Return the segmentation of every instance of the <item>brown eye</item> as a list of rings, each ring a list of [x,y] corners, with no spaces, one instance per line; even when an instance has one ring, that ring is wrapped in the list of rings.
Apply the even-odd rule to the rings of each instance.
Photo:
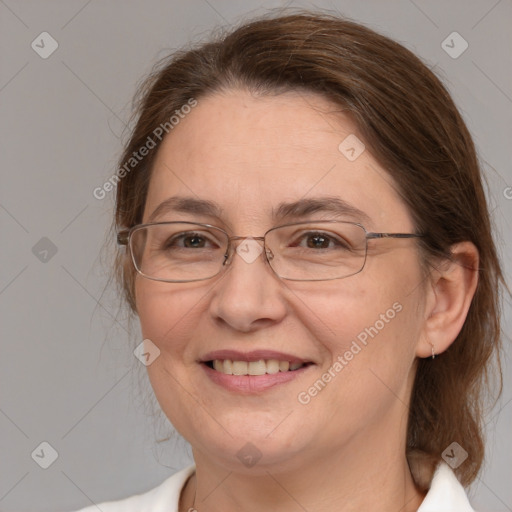
[[[183,242],[185,247],[192,248],[204,247],[205,243],[205,239],[204,238],[199,236],[200,235],[191,235],[183,238]]]
[[[310,249],[314,249],[318,250],[323,249],[351,249],[350,244],[342,238],[322,232],[311,232],[302,234],[297,241],[289,245],[293,246],[304,247]],[[302,243],[305,242],[305,245]]]
[[[212,244],[217,247],[217,244],[207,237],[199,233],[189,232],[184,232],[169,238],[164,245],[164,249],[180,248],[189,249],[202,249],[207,248]]]
[[[330,240],[329,238],[325,236],[320,234],[315,234],[317,235],[311,235],[307,237],[307,247],[316,249],[317,248],[328,248],[329,246]]]

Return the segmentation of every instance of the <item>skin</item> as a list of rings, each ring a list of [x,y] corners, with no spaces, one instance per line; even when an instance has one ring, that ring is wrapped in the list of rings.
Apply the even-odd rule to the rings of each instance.
[[[424,279],[415,240],[371,240],[364,271],[345,279],[316,282],[282,281],[272,272],[262,254],[250,265],[235,253],[226,272],[209,280],[192,283],[161,283],[137,276],[135,290],[143,337],[151,339],[162,353],[148,368],[149,378],[162,409],[179,432],[191,443],[197,468],[181,495],[180,511],[194,506],[199,512],[239,510],[322,511],[416,511],[425,496],[414,484],[405,454],[408,408],[417,358],[431,356],[431,342],[439,355],[452,343],[463,325],[476,285],[476,273],[456,262],[477,267],[478,254],[470,242],[453,246],[454,263],[444,265]],[[357,131],[351,120],[326,100],[314,94],[294,93],[257,97],[242,89],[199,98],[197,106],[172,130],[159,149],[149,187],[143,223],[163,200],[175,195],[192,196],[217,202],[224,210],[221,218],[169,213],[157,220],[186,220],[215,224],[234,235],[260,236],[273,226],[271,212],[278,202],[334,194],[364,211],[371,218],[366,230],[381,232],[415,232],[409,212],[397,193],[392,179],[367,150],[352,163],[337,149],[341,141]],[[216,349],[252,350],[269,349],[289,353],[316,363],[292,381],[253,395],[242,395],[214,385],[197,362],[203,354]],[[397,301],[403,308],[306,406],[298,402],[297,395],[311,386],[366,327],[372,326]],[[254,467],[246,468],[235,454],[250,441],[263,455]],[[297,220],[331,218],[324,213]]]

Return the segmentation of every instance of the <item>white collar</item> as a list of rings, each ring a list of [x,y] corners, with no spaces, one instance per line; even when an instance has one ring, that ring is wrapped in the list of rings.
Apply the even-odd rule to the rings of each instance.
[[[417,512],[475,512],[468,500],[465,490],[455,475],[452,469],[444,462],[440,462],[436,469],[428,492]]]

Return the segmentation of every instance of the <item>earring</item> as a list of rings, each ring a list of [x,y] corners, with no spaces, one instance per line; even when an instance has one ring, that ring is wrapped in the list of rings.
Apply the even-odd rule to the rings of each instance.
[[[436,356],[435,351],[434,344],[430,341],[431,340],[427,338],[428,341],[431,346],[432,352],[432,359],[435,359],[435,354]]]

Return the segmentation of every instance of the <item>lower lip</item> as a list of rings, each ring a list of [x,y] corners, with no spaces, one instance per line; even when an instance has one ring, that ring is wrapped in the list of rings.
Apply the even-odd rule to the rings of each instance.
[[[230,375],[222,373],[211,368],[205,364],[201,364],[206,374],[213,382],[230,391],[240,392],[249,394],[264,391],[275,386],[289,382],[301,376],[311,365],[305,366],[293,371],[280,372],[275,374],[267,374],[255,376],[248,375],[244,376]]]

